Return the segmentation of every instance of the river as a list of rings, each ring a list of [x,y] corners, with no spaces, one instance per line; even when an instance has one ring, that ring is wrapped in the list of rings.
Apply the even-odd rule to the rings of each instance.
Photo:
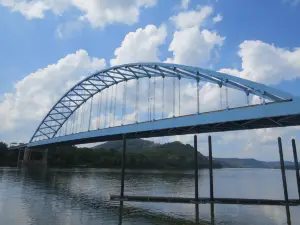
[[[105,169],[50,169],[36,172],[16,169],[17,168],[0,168],[0,225],[77,225],[84,224],[99,225],[118,224],[119,212],[118,203],[109,201],[110,194],[119,194],[120,188],[120,171]],[[260,198],[283,199],[283,190],[280,170],[264,169],[216,169],[214,173],[215,197]],[[145,195],[194,197],[194,180],[192,171],[181,172],[171,171],[126,171],[125,182],[125,194]],[[181,224],[193,224],[194,218],[194,205],[188,204],[144,203],[124,202],[123,224],[147,225],[158,224],[162,225]],[[216,224],[229,225],[269,225],[273,224],[280,225],[286,224],[285,207],[268,206],[215,205]],[[199,170],[199,196],[204,197],[209,197],[209,177],[208,170]],[[289,169],[286,173],[290,198],[298,198],[295,175],[295,171]],[[201,224],[209,224],[210,216],[210,205],[199,205]],[[291,207],[291,214],[292,224],[299,224],[300,216],[300,207]]]

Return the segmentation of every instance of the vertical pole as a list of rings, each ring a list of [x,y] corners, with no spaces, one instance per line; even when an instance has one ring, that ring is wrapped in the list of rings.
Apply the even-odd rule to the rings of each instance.
[[[228,96],[228,90],[227,86],[225,86],[225,90],[226,96],[225,95],[226,99],[226,108],[228,111],[229,107]]]
[[[20,157],[21,153],[21,149],[19,149],[18,153],[17,166],[18,167],[19,167]]]
[[[249,107],[249,94],[250,93],[246,92],[246,98],[247,104]]]
[[[294,159],[296,174],[297,185],[298,189],[298,194],[300,200],[300,183],[299,168],[298,161],[297,152],[295,140],[296,139],[292,139],[292,143],[293,151]]]
[[[223,106],[222,92],[222,84],[219,85],[220,91],[220,110],[222,110]]]
[[[66,120],[65,125],[65,135],[69,134],[68,133],[68,120]]]
[[[153,84],[153,122],[155,119],[155,96],[156,98],[155,94],[156,82],[156,77],[152,78],[154,79]]]
[[[278,140],[279,152],[280,157],[280,161],[282,177],[284,193],[285,201],[287,204],[288,200],[288,193],[287,188],[286,177],[284,163],[283,155],[282,144],[281,138],[279,136]],[[290,225],[291,223],[290,216],[290,212],[289,205],[286,204],[287,223],[288,224]]]
[[[97,129],[100,129],[101,125],[101,119],[102,105],[102,92],[101,90],[100,95],[98,99],[98,112],[99,110],[98,114],[97,123],[98,121]]]
[[[71,123],[72,121],[71,126],[71,134],[75,133],[74,132],[75,119],[76,111],[77,110],[75,110],[72,115],[71,118]]]
[[[150,102],[151,88],[150,90],[151,86],[150,79],[152,77],[149,77],[148,82],[148,121],[151,121],[151,111]]]
[[[179,75],[178,80],[178,116],[180,116],[180,101],[181,99],[180,100],[181,94],[180,92],[181,88],[180,82],[181,78]]]
[[[92,130],[91,129],[91,125],[92,113],[93,97],[92,95],[90,103],[90,108],[89,121],[89,126],[88,131]]]
[[[109,90],[107,87],[106,92],[106,98],[105,102],[106,100],[105,105],[105,113],[104,116],[105,114],[104,123],[104,128],[106,128],[107,120],[107,109],[109,94]],[[123,101],[126,102],[126,101],[127,100]],[[125,94],[126,96],[126,93]]]
[[[44,150],[43,155],[43,163],[46,164],[47,164],[48,152],[48,148]]]
[[[200,222],[199,221],[199,206],[198,202],[199,198],[198,189],[198,159],[197,142],[197,137],[198,136],[194,135],[194,155],[195,169],[194,173],[195,181],[195,209],[196,219],[196,223]]]
[[[175,117],[175,76],[173,79],[173,117]]]
[[[115,126],[115,122],[116,112],[116,103],[117,91],[118,87],[117,84],[119,83],[116,83],[115,95],[114,104],[114,109],[113,122],[113,126]]]
[[[109,127],[114,125],[112,125],[113,113],[113,101],[114,95],[113,97],[114,93],[114,88],[116,88],[116,86],[112,86],[111,91],[110,107],[109,124]]]
[[[126,137],[124,133],[123,138],[123,144],[122,159],[122,163],[121,167],[122,165],[121,172],[121,188],[120,197],[123,198],[124,194],[124,186],[125,172],[126,156]],[[122,224],[123,208],[123,200],[121,200],[120,203],[120,207],[119,220],[119,224]]]
[[[163,82],[162,95],[162,120],[164,117],[164,86],[166,85],[164,83],[165,81],[163,76]]]
[[[199,91],[200,87],[199,86],[199,81],[201,80],[197,79],[197,114],[201,113],[200,112],[200,101],[199,97],[200,99],[199,93],[200,89]]]
[[[135,113],[136,119],[136,123],[138,123],[139,117],[139,113],[138,115],[139,109],[139,80],[137,77],[136,84],[136,106]]]
[[[22,164],[25,165],[28,163],[29,159],[30,149],[29,148],[25,148],[23,157],[23,161]]]
[[[125,172],[126,156],[126,137],[124,133],[123,138],[123,145],[122,160],[122,164],[121,179],[121,195],[123,198],[124,194],[124,184]]]
[[[29,162],[31,159],[31,157],[32,151],[29,151],[28,160]]]
[[[211,136],[208,136],[209,152],[209,168],[210,184],[210,200],[213,201],[214,199],[214,195],[213,178],[213,169],[212,152],[212,145]],[[211,224],[214,225],[214,203],[211,202]]]

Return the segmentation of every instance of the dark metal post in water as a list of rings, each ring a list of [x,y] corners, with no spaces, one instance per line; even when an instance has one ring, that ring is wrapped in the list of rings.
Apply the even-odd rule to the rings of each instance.
[[[282,177],[283,184],[284,194],[286,205],[287,222],[289,225],[291,224],[290,215],[290,211],[288,203],[288,195],[287,186],[285,170],[284,160],[283,156],[282,143],[281,139],[279,136],[278,141],[279,151],[280,161]]]
[[[197,142],[197,137],[198,136],[194,135],[194,158],[195,166],[194,170],[195,169],[194,173],[195,179],[195,202],[196,200],[195,206],[196,222],[197,224],[199,221],[199,206],[198,201],[199,197],[198,190],[198,159]]]
[[[212,152],[212,145],[211,136],[208,136],[209,152],[209,169],[210,185],[210,200],[212,201],[214,200],[214,196],[213,179],[213,169]],[[211,224],[214,225],[214,203],[211,203]]]
[[[121,178],[121,197],[125,196],[124,195],[124,186],[125,172],[126,156],[126,138],[124,134],[123,137],[123,144],[122,159],[122,163]]]
[[[20,162],[21,150],[22,152],[21,147],[18,152],[17,166],[18,168],[20,164]]]
[[[123,138],[123,145],[122,158],[121,179],[121,188],[120,197],[123,198],[124,196],[124,187],[125,173],[126,157],[126,137],[124,133]],[[120,225],[122,224],[123,210],[123,201],[121,198],[120,202],[120,206],[119,219],[119,223]]]
[[[292,145],[293,149],[294,161],[295,165],[296,177],[298,190],[299,200],[300,198],[300,183],[299,168],[298,161],[297,152],[295,140],[296,139],[292,139]]]

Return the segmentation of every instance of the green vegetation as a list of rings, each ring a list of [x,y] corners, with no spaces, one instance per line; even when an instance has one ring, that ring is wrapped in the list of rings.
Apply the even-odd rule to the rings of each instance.
[[[8,147],[6,143],[2,142],[0,142],[0,166],[16,166],[17,162],[17,151],[8,151]]]
[[[174,142],[163,144],[153,143],[155,142],[139,139],[127,140],[126,168],[137,169],[178,169],[185,170],[194,168],[194,150],[192,146],[188,144],[183,144],[180,142]],[[109,168],[120,168],[121,165],[122,141],[112,141],[90,148],[82,148],[74,146],[66,146],[54,148],[50,148],[48,152],[48,165],[51,167],[86,167]],[[280,162],[270,162],[260,161],[253,159],[223,158],[214,158],[213,164],[214,168],[270,168],[280,169]],[[6,143],[0,142],[0,166],[16,166],[18,154],[18,151],[8,151]],[[198,156],[199,168],[209,168],[208,159],[200,153],[198,151]],[[294,162],[285,161],[285,167],[288,169],[294,169]],[[41,154],[34,152],[30,155],[32,159],[41,159]]]
[[[127,140],[126,168],[135,169],[193,169],[194,165],[194,150],[192,146],[183,144],[179,142],[175,142],[164,144],[157,144],[153,142],[139,139],[135,140]],[[121,157],[122,141],[112,141],[90,148],[78,148],[74,146],[62,147],[54,149],[50,149],[48,155],[48,162],[49,166],[57,167],[74,166],[96,167],[103,168],[120,168],[121,164]],[[199,153],[198,154],[199,168],[208,168],[208,161],[206,157]],[[221,167],[219,163],[214,163],[214,167],[219,168]]]
[[[137,169],[194,169],[194,148],[190,145],[185,145],[179,142],[173,142],[165,144],[157,144],[153,142],[140,139],[135,140],[128,140],[127,145],[126,164],[126,168]],[[114,141],[112,142],[108,142],[92,148],[81,148],[74,146],[67,146],[54,148],[50,148],[48,152],[48,165],[51,167],[86,167],[109,168],[120,168],[121,164],[121,157],[122,141]],[[198,156],[199,168],[208,168],[208,162],[207,158],[198,152]],[[14,157],[14,164],[17,162],[17,151],[6,151],[6,155],[12,154]],[[37,159],[40,157],[34,151],[30,157]],[[216,168],[221,168],[220,164],[214,162],[213,165]],[[4,156],[2,165],[8,165]],[[6,144],[5,147],[7,149]]]
[[[256,160],[252,158],[241,159],[237,158],[215,158],[215,160],[221,164],[223,168],[257,168],[276,169],[280,169],[280,162],[278,161],[269,162]],[[295,169],[295,167],[294,162],[286,161],[285,162],[285,168],[288,169]]]

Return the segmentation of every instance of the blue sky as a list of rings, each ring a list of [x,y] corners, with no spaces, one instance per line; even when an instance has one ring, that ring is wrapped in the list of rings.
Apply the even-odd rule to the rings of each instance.
[[[115,58],[117,63],[127,62],[146,59],[164,61],[168,59],[176,63],[189,64],[216,70],[228,69],[226,72],[273,86],[296,95],[300,95],[300,55],[297,50],[300,46],[300,33],[298,26],[300,19],[300,1],[294,0],[254,0],[250,1],[230,0],[226,1],[218,0],[188,1],[187,8],[183,6],[184,1],[178,0],[126,0],[126,5],[120,0],[100,0],[96,5],[95,0],[86,1],[67,1],[63,4],[55,0],[35,0],[36,6],[26,0],[0,0],[0,71],[1,77],[0,96],[0,115],[5,121],[8,117],[9,100],[7,96],[22,96],[23,91],[28,92],[33,89],[28,84],[39,85],[29,80],[40,70],[46,72],[49,65],[56,65],[69,54],[74,54],[80,49],[85,51],[88,55],[86,60],[92,60],[93,57],[105,60],[106,66],[98,62],[99,68],[95,68],[91,62],[89,67],[84,66],[85,75],[80,67],[80,77],[86,75],[96,69],[110,65],[110,60]],[[137,33],[137,29],[144,31],[149,24],[154,25],[156,29],[163,27],[160,33],[153,34],[160,37],[161,41],[152,47],[157,49],[155,58],[147,56],[148,52],[136,52],[134,58],[126,53],[131,50],[122,45],[129,32]],[[25,141],[30,135],[20,134],[20,127],[25,127],[29,124],[33,124],[28,132],[32,130],[42,115],[37,115],[34,120],[31,116],[24,121],[14,118],[9,119],[9,125],[0,132],[0,139],[12,140],[11,135]],[[206,13],[200,10],[206,7],[211,10],[197,23],[190,25],[191,21],[184,27],[180,27],[172,18],[193,12],[198,15]],[[186,39],[175,37],[175,33],[181,34],[185,33],[188,38],[193,26],[199,31],[207,30],[211,34],[217,35],[212,44],[198,41],[202,34],[195,32],[195,43]],[[203,48],[205,53],[187,54],[192,47]],[[48,87],[53,90],[48,96],[60,91],[58,81],[52,81],[56,86]],[[111,11],[112,16],[97,17],[106,11]],[[139,15],[131,17],[128,9],[137,11]],[[187,47],[186,51],[175,47],[182,43]],[[253,157],[265,159],[267,155],[260,155],[256,152]],[[120,54],[115,54],[116,48],[126,49]],[[221,17],[221,21],[213,22],[216,15]],[[16,114],[23,112],[20,105]],[[49,71],[42,76],[52,76]],[[249,142],[241,139],[241,145]],[[266,66],[270,66],[271,70],[265,71]],[[61,68],[58,73],[63,73],[59,77],[65,74]],[[78,77],[69,75],[78,82]],[[252,75],[253,71],[258,71],[256,75]],[[271,63],[277,60],[282,63]],[[75,69],[72,74],[78,74]],[[21,87],[14,87],[18,83]],[[128,42],[137,40],[128,39]],[[50,105],[41,105],[46,108]]]

